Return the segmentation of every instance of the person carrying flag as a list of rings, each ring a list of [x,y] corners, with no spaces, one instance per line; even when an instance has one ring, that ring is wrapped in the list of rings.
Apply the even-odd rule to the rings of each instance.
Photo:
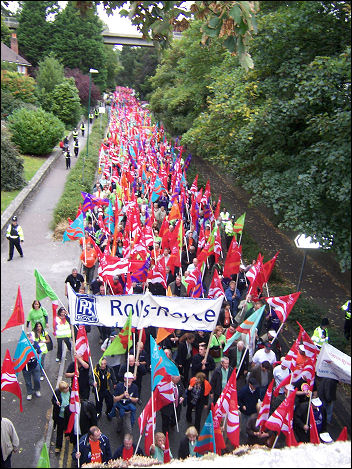
[[[40,385],[40,380],[41,368],[39,363],[36,357],[31,357],[22,370],[22,371],[26,386],[27,392],[27,400],[32,400],[33,388],[36,396],[41,398]],[[35,350],[38,357],[41,353],[41,350],[38,344],[34,339],[34,333],[30,331],[27,335],[29,341]]]
[[[69,408],[70,400],[70,396],[71,390],[69,384],[65,381],[61,380],[59,383],[58,387],[55,391],[55,396],[52,397],[53,410],[52,413],[52,418],[54,422],[54,430],[56,426],[57,433],[56,440],[55,453],[60,453],[61,451],[63,440],[63,434],[68,424],[70,413],[71,413]]]
[[[106,416],[111,411],[113,404],[113,398],[111,392],[111,388],[116,389],[117,382],[114,371],[108,366],[106,358],[102,358],[100,365],[98,362],[94,368],[93,372],[96,379],[96,387],[99,397],[99,401],[95,393],[96,403],[97,418],[100,418],[103,406],[104,400],[105,398],[106,408]]]
[[[76,444],[72,453],[72,457],[73,461],[79,460],[80,465],[88,463],[107,463],[112,457],[111,449],[109,439],[106,435],[102,434],[101,430],[97,426],[93,426],[89,429],[88,433],[82,436],[79,441],[79,451]]]
[[[116,409],[118,409],[121,421],[126,411],[131,413],[131,427],[133,428],[135,422],[136,412],[136,405],[139,398],[138,389],[137,385],[133,383],[134,377],[133,373],[127,371],[124,375],[124,382],[119,382],[116,387],[114,391],[113,400],[114,398],[114,404],[111,411],[108,414],[108,418],[110,419],[116,416]]]
[[[156,459],[162,463],[164,463],[164,454],[166,450],[166,436],[161,432],[156,432],[155,435],[155,444],[150,445],[150,453],[153,458]],[[170,449],[170,458],[174,458],[173,457]]]

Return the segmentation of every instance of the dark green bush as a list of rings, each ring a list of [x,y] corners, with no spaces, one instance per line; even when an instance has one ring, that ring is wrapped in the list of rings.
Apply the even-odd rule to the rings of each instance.
[[[4,125],[2,125],[1,134],[1,191],[11,191],[21,189],[26,185],[23,173],[23,161],[17,149],[11,141],[10,136]]]
[[[67,127],[75,127],[79,120],[81,115],[81,111],[79,95],[73,78],[69,78],[58,84],[50,94],[50,98],[52,99],[51,110]]]
[[[33,110],[22,108],[13,112],[8,119],[9,126],[12,132],[12,140],[20,149],[23,154],[42,155],[49,154],[60,140],[65,130],[64,124],[55,116],[51,113],[48,113],[40,108]]]

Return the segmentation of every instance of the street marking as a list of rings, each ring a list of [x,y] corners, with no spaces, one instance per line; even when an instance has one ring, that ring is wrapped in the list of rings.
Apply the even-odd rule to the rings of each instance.
[[[66,439],[64,435],[63,440],[63,444],[61,450],[59,461],[59,468],[63,468],[63,462],[65,453],[66,443]]]
[[[73,443],[70,442],[68,448],[68,455],[66,468],[67,467],[69,468],[72,467],[72,455],[73,447]]]

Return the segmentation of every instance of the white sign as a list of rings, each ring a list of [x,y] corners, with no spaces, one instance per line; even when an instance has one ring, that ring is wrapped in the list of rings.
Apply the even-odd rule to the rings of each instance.
[[[338,380],[351,385],[351,357],[329,344],[324,343],[321,349],[317,359],[316,368],[316,372],[317,376],[330,378]]]
[[[104,106],[100,106],[99,109],[99,113],[101,114],[105,113],[105,107]]]
[[[318,242],[314,242],[310,236],[306,237],[306,235],[304,234],[299,234],[294,240],[295,243],[297,248],[312,249],[317,249],[321,247],[319,243]]]
[[[198,330],[213,331],[216,325],[223,300],[223,296],[213,299],[156,296],[149,293],[125,295],[105,296],[82,294],[76,294],[68,283],[68,294],[70,318],[72,324],[102,325],[109,327],[123,327],[132,307],[132,327],[145,328],[150,326],[189,330],[190,331]]]

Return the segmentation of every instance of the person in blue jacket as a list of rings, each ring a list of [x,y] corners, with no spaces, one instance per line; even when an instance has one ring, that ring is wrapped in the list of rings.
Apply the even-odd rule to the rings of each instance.
[[[96,462],[99,463],[106,463],[112,459],[112,455],[111,450],[109,439],[106,435],[102,434],[100,430],[97,426],[93,426],[89,429],[88,433],[82,436],[79,441],[79,449],[76,444],[72,453],[72,459],[75,463],[79,458],[79,465],[82,466],[83,464]]]

